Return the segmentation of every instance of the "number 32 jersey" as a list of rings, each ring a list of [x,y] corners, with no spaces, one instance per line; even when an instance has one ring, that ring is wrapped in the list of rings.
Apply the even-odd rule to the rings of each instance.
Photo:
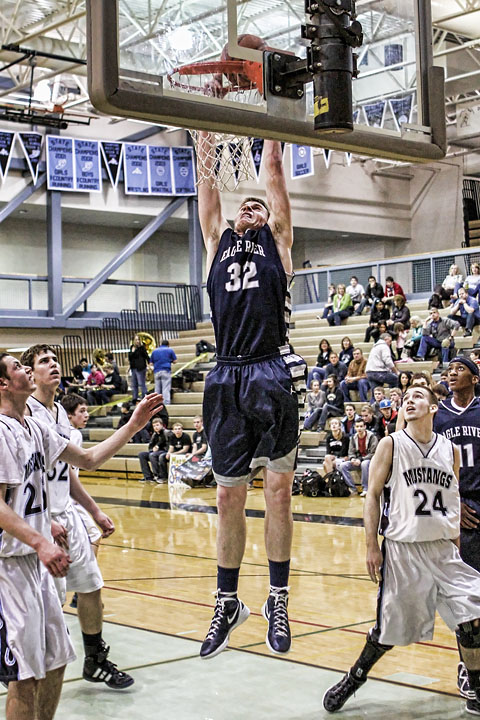
[[[384,501],[380,526],[380,533],[391,540],[402,542],[421,542],[457,538],[460,533],[460,502],[457,479],[453,471],[454,451],[452,443],[442,435],[434,434],[431,442],[427,445],[419,444],[405,430],[392,433],[393,453],[391,473],[384,489]]]
[[[209,295],[218,357],[259,357],[275,353],[288,342],[288,333],[291,305],[288,289],[289,281],[278,253],[270,227],[266,224],[261,229],[249,230],[242,236],[227,228],[223,233],[208,276],[207,289]]]

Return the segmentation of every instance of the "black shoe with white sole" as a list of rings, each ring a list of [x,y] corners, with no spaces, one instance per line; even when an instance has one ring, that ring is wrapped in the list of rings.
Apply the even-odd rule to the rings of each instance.
[[[126,673],[119,670],[116,665],[107,659],[110,648],[103,640],[96,653],[85,657],[83,669],[83,677],[86,681],[97,683],[103,682],[111,689],[123,690],[134,684],[134,679]]]
[[[285,654],[289,652],[291,645],[291,636],[288,618],[288,588],[271,590],[269,596],[264,604],[262,608],[262,613],[269,625],[266,637],[266,643],[271,652],[278,654]]]
[[[230,634],[247,619],[250,613],[249,609],[242,601],[228,593],[224,594],[217,590],[216,599],[217,597],[214,613],[209,630],[203,643],[200,650],[200,658],[207,659],[214,657],[224,650],[228,645]]]

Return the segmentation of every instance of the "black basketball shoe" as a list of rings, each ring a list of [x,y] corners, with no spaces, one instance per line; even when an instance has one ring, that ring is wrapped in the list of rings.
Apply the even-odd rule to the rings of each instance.
[[[466,711],[471,714],[475,715],[480,716],[480,700],[474,692],[474,698],[467,698],[466,707]]]
[[[475,700],[476,696],[474,691],[470,689],[468,674],[465,664],[461,660],[458,664],[457,675],[457,685],[460,695],[465,698]]]
[[[200,650],[200,657],[204,659],[213,658],[227,647],[230,635],[235,629],[247,619],[250,613],[249,609],[241,600],[226,593],[224,594],[217,590],[216,597],[216,604],[211,624],[208,632]]]
[[[289,652],[291,645],[291,636],[288,618],[287,605],[288,607],[288,588],[271,589],[268,597],[262,608],[262,613],[268,624],[268,629],[266,637],[266,643],[271,652],[278,654],[285,654]]]
[[[116,665],[111,662],[107,659],[110,648],[102,639],[101,644],[96,653],[85,657],[83,669],[83,678],[88,681],[96,683],[103,682],[111,689],[117,689],[121,690],[129,687],[134,684],[134,679],[128,674],[118,670]]]
[[[366,682],[365,680],[360,682],[354,679],[349,671],[339,682],[327,690],[323,698],[323,705],[326,711],[333,713],[339,711],[350,697],[355,694],[358,688]]]

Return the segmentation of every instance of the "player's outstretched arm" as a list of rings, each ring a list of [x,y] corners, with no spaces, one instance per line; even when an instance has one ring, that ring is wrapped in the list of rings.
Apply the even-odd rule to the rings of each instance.
[[[199,218],[205,246],[207,251],[207,273],[209,269],[217,251],[222,232],[229,227],[222,214],[221,199],[219,190],[207,182],[203,182],[198,185],[198,202]],[[211,170],[215,158],[207,152],[212,140],[212,135],[204,130],[199,133],[199,140],[197,146],[197,167],[206,170]]]
[[[6,485],[2,484],[0,487],[0,526],[3,530],[27,545],[33,549],[37,554],[40,560],[54,577],[62,577],[67,574],[70,561],[68,554],[59,546],[49,541],[40,533],[33,528],[27,523],[5,503]]]
[[[70,496],[85,509],[93,518],[95,522],[103,531],[102,537],[106,538],[115,532],[115,525],[109,516],[104,513],[83,486],[79,478],[77,473],[70,468]]]
[[[283,264],[286,272],[292,272],[292,264],[290,252],[293,242],[293,233],[290,201],[285,178],[281,145],[280,141],[265,140],[264,149],[264,166],[266,173],[266,197],[270,212],[269,223]]]
[[[142,399],[135,409],[129,421],[111,436],[94,447],[86,449],[77,446],[70,441],[59,457],[67,463],[85,470],[95,470],[107,460],[117,453],[130,439],[133,435],[144,427],[148,421],[157,411],[159,406],[163,404],[163,396],[156,393],[151,393]]]
[[[366,560],[367,571],[372,581],[376,583],[380,581],[380,570],[383,560],[382,554],[378,542],[378,532],[380,516],[380,503],[383,490],[391,469],[393,450],[393,440],[389,437],[385,437],[380,442],[370,465],[369,471],[368,490],[364,508],[364,523],[366,538],[366,547],[367,551]]]

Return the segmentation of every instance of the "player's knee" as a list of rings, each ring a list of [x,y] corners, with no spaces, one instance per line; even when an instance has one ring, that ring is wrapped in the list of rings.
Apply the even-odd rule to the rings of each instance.
[[[480,620],[478,619],[463,623],[458,626],[456,633],[459,643],[462,647],[470,649],[480,649]]]
[[[227,513],[243,511],[246,497],[246,486],[230,487],[226,487],[218,485],[217,488],[217,507],[219,514],[227,514]]]
[[[268,509],[281,512],[282,510],[289,511],[291,504],[291,488],[290,484],[285,483],[277,484],[267,486],[265,493],[265,500]]]

